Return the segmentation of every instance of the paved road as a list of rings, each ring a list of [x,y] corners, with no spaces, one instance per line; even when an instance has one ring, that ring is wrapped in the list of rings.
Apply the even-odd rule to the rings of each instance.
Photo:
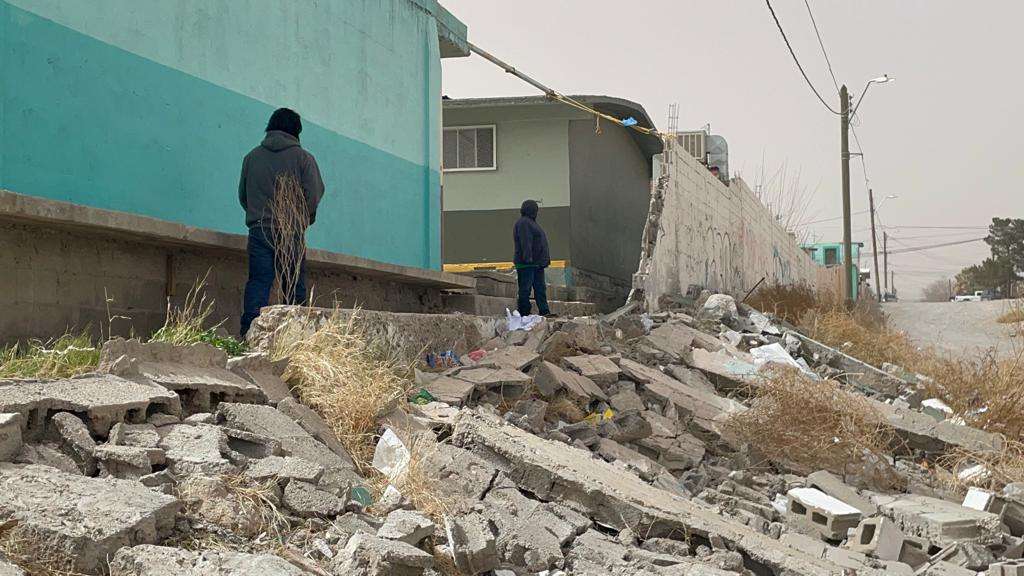
[[[1015,330],[1015,326],[997,323],[995,319],[1009,309],[1009,303],[1005,301],[986,301],[982,302],[944,302],[940,303],[908,302],[885,303],[883,309],[890,319],[890,325],[906,332],[911,339],[922,346],[933,346],[939,350],[963,357],[975,357],[981,352],[995,347],[1000,355],[1005,356],[1013,352],[1012,348],[1024,344],[1016,337],[1011,337]]]

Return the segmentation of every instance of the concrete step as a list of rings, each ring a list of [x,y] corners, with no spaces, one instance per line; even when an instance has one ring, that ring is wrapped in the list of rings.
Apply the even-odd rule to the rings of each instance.
[[[458,312],[480,316],[504,316],[506,309],[516,310],[516,298],[510,297],[487,296],[476,294],[442,294],[442,303],[446,312]],[[596,304],[585,302],[548,301],[552,313],[563,316],[591,316],[597,313]]]

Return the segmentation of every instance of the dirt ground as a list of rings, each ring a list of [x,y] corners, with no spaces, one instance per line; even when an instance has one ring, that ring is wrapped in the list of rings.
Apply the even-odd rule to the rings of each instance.
[[[916,302],[885,303],[882,308],[888,316],[893,327],[905,331],[912,340],[923,346],[933,346],[941,351],[966,358],[974,357],[991,348],[996,348],[998,354],[1004,357],[1012,353],[1015,347],[1024,346],[1024,337],[1015,336],[1017,329],[1014,325],[998,324],[995,319],[1009,309],[1008,301],[985,301],[981,302],[944,302],[938,303]]]

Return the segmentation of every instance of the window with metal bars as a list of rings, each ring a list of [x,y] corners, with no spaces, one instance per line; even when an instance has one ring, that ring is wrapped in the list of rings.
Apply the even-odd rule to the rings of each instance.
[[[443,132],[443,167],[445,171],[496,170],[496,126],[488,126],[472,126],[445,128]]]

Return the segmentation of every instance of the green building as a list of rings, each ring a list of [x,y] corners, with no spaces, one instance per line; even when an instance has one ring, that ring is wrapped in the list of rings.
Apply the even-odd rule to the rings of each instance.
[[[434,0],[352,0],[311,1],[158,0],[0,0],[0,188],[23,194],[141,215],[217,231],[241,233],[246,229],[236,196],[241,157],[260,141],[267,118],[276,107],[289,106],[304,115],[303,145],[317,156],[328,189],[309,239],[313,247],[395,264],[440,270],[440,58],[469,55],[465,26]]]
[[[661,139],[594,116],[544,96],[526,97],[444,100],[444,187],[443,253],[446,270],[457,271],[486,268],[510,269],[512,257],[512,228],[524,199],[536,199],[541,205],[539,221],[548,234],[553,264],[548,273],[548,283],[565,284],[571,298],[597,302],[608,308],[621,303],[629,290],[639,259],[639,243],[648,211],[653,157],[662,151]],[[641,104],[607,96],[576,96],[572,97],[618,119],[633,119],[642,127],[654,127]]]
[[[843,265],[844,259],[844,251],[842,242],[836,243],[818,243],[802,244],[801,247],[817,264],[826,268]],[[862,270],[860,265],[861,251],[865,244],[861,242],[852,242],[851,247],[852,258],[854,265],[851,275],[854,299],[857,298],[861,289],[861,283],[870,279],[870,271]]]

